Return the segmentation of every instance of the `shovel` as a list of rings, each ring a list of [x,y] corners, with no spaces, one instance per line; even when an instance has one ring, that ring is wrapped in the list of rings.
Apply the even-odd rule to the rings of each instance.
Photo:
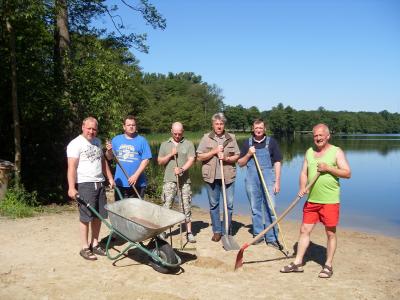
[[[227,251],[237,250],[241,248],[238,244],[229,233],[228,218],[228,211],[226,195],[226,189],[224,176],[223,165],[222,159],[219,159],[220,165],[221,175],[222,187],[224,204],[225,224],[225,233],[222,237],[223,248]]]
[[[260,178],[263,185],[267,200],[270,207],[274,216],[275,216],[276,219],[278,217],[277,215],[273,204],[271,198],[269,191],[265,182],[264,176],[259,164],[256,154],[254,153],[253,155],[257,169],[259,173]],[[287,258],[289,254],[289,252],[286,245],[284,235],[279,223],[277,223],[278,228],[281,236],[284,250],[283,253],[284,253]]]
[[[116,162],[123,172],[127,179],[128,180],[129,180],[129,176],[127,172],[120,162],[114,151],[115,150],[112,150],[113,154],[113,156]],[[131,186],[137,195],[140,200],[143,200],[137,190],[134,184],[131,184]]]
[[[296,205],[302,197],[298,196],[297,196],[283,213],[273,222],[266,228],[250,241],[250,242],[243,244],[238,253],[236,259],[234,271],[235,270],[243,266],[243,258],[244,250],[254,243],[259,239],[267,232],[271,229],[287,215]],[[321,172],[317,172],[316,174],[308,184],[306,187],[306,190],[309,190],[311,186],[315,183],[318,178]]]

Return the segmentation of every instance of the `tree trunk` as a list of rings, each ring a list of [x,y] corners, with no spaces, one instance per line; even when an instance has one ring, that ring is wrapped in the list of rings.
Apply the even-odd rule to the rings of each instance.
[[[62,87],[68,82],[68,74],[67,61],[69,53],[70,45],[70,37],[68,27],[68,17],[67,0],[55,0],[55,11],[56,9],[55,23],[56,23],[54,35],[55,47],[54,46],[55,69],[55,74],[57,79],[62,82],[59,82]]]
[[[6,25],[9,36],[10,57],[11,73],[11,80],[12,86],[11,90],[12,98],[12,109],[13,115],[14,135],[15,157],[15,176],[16,184],[19,185],[21,181],[20,175],[21,173],[21,156],[22,158],[21,149],[21,140],[20,123],[18,106],[17,93],[17,76],[16,55],[15,34],[14,29],[8,19],[6,19]]]
[[[60,95],[68,105],[70,112],[67,123],[68,131],[71,135],[75,130],[75,126],[78,117],[77,114],[78,109],[71,99],[68,87],[70,76],[69,68],[70,44],[70,38],[68,22],[68,0],[55,0],[55,9],[56,13],[55,18],[54,45],[54,52],[55,84],[59,87]]]

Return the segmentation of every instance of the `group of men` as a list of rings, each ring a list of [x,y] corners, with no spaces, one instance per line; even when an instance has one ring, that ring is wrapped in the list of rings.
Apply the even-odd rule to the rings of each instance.
[[[202,164],[202,176],[205,183],[208,196],[213,235],[210,240],[217,242],[225,235],[231,235],[234,192],[236,173],[236,163],[241,167],[246,167],[245,186],[250,205],[252,218],[252,232],[255,237],[275,220],[274,210],[275,196],[280,190],[280,184],[282,156],[277,141],[272,137],[266,135],[266,123],[260,119],[254,120],[252,136],[245,140],[241,148],[239,148],[234,134],[225,131],[226,117],[221,113],[217,113],[212,116],[212,131],[203,136],[196,151],[192,142],[184,138],[184,128],[180,122],[173,123],[171,129],[171,138],[161,144],[158,155],[157,162],[165,167],[162,198],[166,207],[171,208],[175,197],[179,196],[182,203],[182,211],[185,215],[187,240],[192,243],[196,242],[192,229],[191,218],[191,186],[189,170],[197,158]],[[75,199],[78,193],[96,209],[103,218],[108,217],[104,207],[106,200],[104,187],[105,175],[111,187],[116,186],[122,193],[123,198],[132,197],[143,198],[147,184],[144,172],[152,156],[148,142],[144,137],[138,134],[136,117],[126,116],[123,125],[124,133],[106,142],[105,157],[110,160],[114,157],[118,161],[114,178],[104,157],[100,141],[96,136],[98,125],[96,119],[89,117],[82,122],[82,134],[70,142],[67,148],[68,166],[68,196]],[[319,275],[325,279],[333,275],[332,262],[336,246],[336,227],[339,217],[339,178],[350,178],[351,172],[343,151],[339,148],[329,144],[329,128],[324,124],[318,124],[313,129],[314,142],[315,146],[307,150],[301,172],[299,196],[310,193],[303,209],[303,218],[295,261],[281,269],[282,273],[303,272],[303,257],[310,241],[310,235],[316,223],[320,221],[324,224],[327,236],[327,259]],[[80,205],[80,217],[81,257],[90,260],[97,260],[96,255],[105,255],[105,251],[100,247],[98,239],[101,222],[85,207]],[[275,226],[258,241],[281,250],[278,228]],[[221,193],[226,199],[229,232],[225,232],[225,213],[221,222],[220,213]],[[318,172],[322,173],[310,191],[306,190],[307,183]],[[91,240],[89,244],[88,238],[89,224],[91,228]],[[119,200],[117,192],[114,197]]]

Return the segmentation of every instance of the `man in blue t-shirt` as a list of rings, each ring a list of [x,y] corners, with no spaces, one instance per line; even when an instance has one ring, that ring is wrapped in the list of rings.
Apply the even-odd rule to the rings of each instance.
[[[142,136],[137,134],[137,126],[136,117],[129,115],[125,118],[123,126],[124,133],[116,136],[112,139],[111,144],[109,141],[105,144],[107,150],[105,154],[108,159],[113,159],[114,152],[123,167],[130,178],[127,178],[122,169],[117,165],[114,178],[115,183],[118,189],[121,191],[123,198],[138,197],[143,198],[147,183],[144,171],[152,157],[150,147],[146,139]],[[131,188],[134,185],[139,195],[136,194],[135,189]],[[115,196],[115,200],[119,200],[117,193]]]

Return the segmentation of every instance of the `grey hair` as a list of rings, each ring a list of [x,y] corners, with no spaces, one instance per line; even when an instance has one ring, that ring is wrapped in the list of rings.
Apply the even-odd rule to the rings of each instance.
[[[325,132],[326,133],[329,135],[330,134],[330,130],[328,126],[327,125],[323,123],[320,123],[316,125],[313,128],[313,132],[318,128],[323,128],[323,129]]]
[[[225,122],[226,124],[227,120],[223,113],[219,112],[219,113],[214,114],[211,119],[212,121],[213,122],[217,120],[219,120],[223,122],[224,124]]]

